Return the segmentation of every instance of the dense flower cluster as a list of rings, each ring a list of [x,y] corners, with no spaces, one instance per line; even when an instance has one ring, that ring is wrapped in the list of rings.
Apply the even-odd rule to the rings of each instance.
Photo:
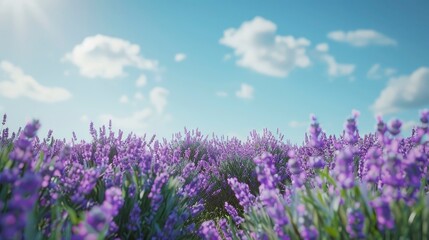
[[[175,134],[171,140],[141,137],[112,132],[111,123],[98,129],[90,123],[91,142],[79,141],[74,132],[70,141],[55,139],[51,130],[45,138],[37,137],[40,122],[32,121],[15,134],[6,127],[7,116],[3,117],[0,140],[0,239],[270,239],[379,239],[395,237],[403,239],[429,239],[429,199],[428,193],[429,141],[429,110],[422,110],[419,123],[413,128],[410,136],[405,136],[402,122],[397,119],[387,122],[378,116],[375,132],[363,136],[359,134],[357,110],[345,121],[343,134],[336,136],[327,136],[317,118],[312,114],[309,130],[302,145],[294,145],[284,141],[281,133],[276,135],[266,130],[261,133],[253,131],[245,142],[235,138],[209,137],[196,130]]]

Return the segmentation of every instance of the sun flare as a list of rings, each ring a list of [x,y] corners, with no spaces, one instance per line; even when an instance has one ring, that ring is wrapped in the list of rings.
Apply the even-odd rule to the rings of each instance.
[[[13,26],[15,30],[21,33],[26,31],[24,30],[30,26],[34,26],[34,24],[38,24],[45,28],[48,28],[49,22],[47,17],[41,5],[47,1],[41,0],[0,0],[0,23],[4,22]]]

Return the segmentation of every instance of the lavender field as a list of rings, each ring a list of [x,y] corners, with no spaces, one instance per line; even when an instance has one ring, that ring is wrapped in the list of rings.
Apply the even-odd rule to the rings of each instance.
[[[429,239],[429,0],[392,1],[388,0],[331,1],[239,0],[126,0],[0,0],[0,240],[287,240],[385,239],[390,240]]]
[[[429,110],[423,110],[420,117],[420,123],[408,137],[401,134],[401,120],[393,120],[387,123],[379,117],[374,133],[363,136],[359,135],[357,111],[345,121],[343,134],[339,136],[327,136],[313,115],[304,144],[291,146],[281,134],[252,132],[245,142],[235,138],[209,137],[196,130],[178,133],[170,140],[112,132],[111,126],[103,126],[97,130],[91,123],[90,130],[92,140],[88,142],[73,137],[70,141],[56,139],[51,132],[46,137],[36,134],[42,123],[35,120],[16,133],[9,132],[4,115],[0,145],[0,239],[428,239],[429,233],[428,159]]]

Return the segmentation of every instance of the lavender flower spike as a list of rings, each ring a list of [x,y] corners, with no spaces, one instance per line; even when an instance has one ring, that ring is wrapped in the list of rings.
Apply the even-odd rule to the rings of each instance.
[[[208,240],[218,240],[222,239],[219,234],[218,230],[216,228],[215,224],[213,220],[209,220],[202,223],[200,228],[199,230],[199,234],[203,239]]]
[[[234,191],[235,195],[239,201],[240,204],[245,210],[246,211],[252,206],[255,199],[255,196],[251,194],[249,188],[247,184],[238,182],[237,178],[229,178],[227,181],[233,191]]]

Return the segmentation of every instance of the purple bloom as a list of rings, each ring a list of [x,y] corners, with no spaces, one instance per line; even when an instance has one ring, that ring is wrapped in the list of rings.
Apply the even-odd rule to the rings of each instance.
[[[325,159],[324,161],[323,157],[319,156],[314,156],[316,157],[311,157],[310,159],[310,163],[313,168],[320,169],[324,168],[326,164]]]
[[[351,238],[364,238],[365,235],[363,233],[364,222],[365,218],[363,214],[358,208],[358,205],[356,209],[349,209],[348,212],[347,216],[348,220],[347,219],[348,224],[346,228],[347,232],[349,233]]]
[[[351,145],[357,143],[358,139],[358,132],[356,120],[359,115],[359,112],[355,111],[354,111],[352,117],[348,119],[345,125],[345,140]]]
[[[254,158],[254,162],[255,162],[257,166],[256,167],[257,178],[260,183],[260,189],[275,189],[277,184],[279,180],[279,177],[276,172],[277,172],[276,169],[273,156],[269,153],[264,153],[259,156]]]
[[[119,228],[113,220],[114,217],[118,214],[120,209],[124,203],[121,190],[115,187],[113,187],[106,190],[105,196],[105,200],[101,206],[95,206],[90,209],[86,214],[85,220],[73,229],[75,234],[74,239],[85,239],[89,238],[93,236],[104,236],[115,233]]]
[[[168,180],[168,176],[169,177],[167,173],[161,173],[157,175],[155,179],[150,192],[148,196],[151,200],[151,205],[153,213],[155,213],[158,209],[160,206],[163,199],[162,193],[161,192],[162,188]]]
[[[99,206],[94,206],[90,211],[86,213],[85,221],[80,223],[77,226],[73,227],[73,231],[74,235],[73,235],[72,239],[98,239],[99,235],[104,236],[107,234],[108,226],[109,216],[105,214]]]
[[[31,147],[31,141],[28,139],[23,136],[25,135],[20,135],[20,137],[15,141],[14,146],[14,150],[9,154],[10,159],[15,161],[24,163],[28,163],[32,160],[33,156],[33,152]]]
[[[191,216],[194,217],[195,217],[204,210],[205,206],[202,200],[199,201],[199,202],[192,206],[190,210],[191,212]]]
[[[265,209],[267,213],[272,219],[275,224],[281,229],[286,225],[289,223],[288,218],[286,212],[285,206],[285,202],[281,200],[281,196],[279,193],[277,189],[275,190],[265,190],[261,193],[260,197],[264,205]]]
[[[226,219],[223,218],[219,220],[219,226],[222,231],[223,235],[226,240],[232,240],[233,238],[233,234],[228,224]]]
[[[371,206],[374,208],[376,215],[378,225],[381,230],[386,229],[393,229],[395,224],[394,220],[394,216],[393,216],[389,206],[389,204],[386,200],[379,198],[377,198],[371,202]]]
[[[24,197],[36,195],[38,195],[39,188],[41,187],[41,177],[37,174],[35,174],[31,172],[26,172],[24,176],[22,178],[15,182],[14,190],[15,190],[14,194],[18,194]]]
[[[26,137],[31,139],[35,137],[38,129],[40,128],[40,124],[39,121],[35,120],[34,121],[26,125],[25,129],[24,127],[24,132],[23,132]]]
[[[164,227],[163,231],[159,231],[157,236],[156,239],[174,239],[178,238],[178,233],[179,233],[177,229],[175,229],[175,226],[181,224],[182,221],[180,216],[177,214],[176,210],[173,210],[168,217],[164,225]]]
[[[218,240],[222,239],[217,230],[215,224],[213,220],[209,220],[202,223],[200,228],[199,230],[199,234],[203,239],[208,240]]]
[[[367,152],[365,165],[364,166],[364,179],[369,182],[377,184],[380,179],[381,170],[382,162],[381,155],[381,151],[377,147],[373,147]]]
[[[97,206],[95,206],[90,210],[86,216],[86,221],[92,228],[98,232],[101,232],[106,226],[106,224],[108,220],[108,214],[105,213],[103,209]]]
[[[27,217],[25,213],[21,210],[18,208],[13,207],[13,208],[9,207],[9,211],[5,213],[3,212],[0,216],[0,239],[21,239],[26,223]]]
[[[260,183],[260,195],[259,197],[269,216],[273,219],[274,223],[278,225],[280,229],[288,223],[288,217],[287,219],[285,208],[282,201],[280,201],[280,196],[279,191],[276,187],[278,181],[278,177],[276,173],[276,169],[274,163],[274,159],[271,154],[267,153],[263,153],[260,157],[256,157],[254,161],[257,165],[256,170],[257,176]]]
[[[179,190],[179,194],[183,196],[192,198],[196,196],[206,187],[208,183],[207,176],[201,173],[191,180],[191,182],[182,187],[183,188]]]
[[[318,239],[318,236],[319,234],[316,227],[313,225],[309,225],[311,226],[303,227],[300,230],[301,237],[305,240],[314,240]]]
[[[255,196],[251,194],[249,188],[247,184],[238,182],[237,178],[229,178],[227,181],[231,188],[234,192],[237,199],[238,199],[240,204],[245,210],[246,211],[252,206],[255,199]]]
[[[428,124],[429,122],[429,109],[425,109],[421,111],[421,115],[420,120],[423,124]]]
[[[387,126],[384,121],[383,121],[381,116],[378,116],[377,119],[378,123],[377,124],[377,130],[379,134],[384,135],[387,130]]]
[[[12,183],[16,181],[19,177],[19,170],[16,168],[12,168],[14,169],[4,169],[0,174],[0,182],[1,184]]]
[[[130,231],[136,231],[138,230],[141,223],[140,217],[141,215],[141,210],[139,205],[135,202],[132,209],[130,213],[129,220],[127,225],[127,229]]]
[[[349,147],[338,153],[336,159],[336,164],[335,169],[337,174],[337,178],[342,187],[348,189],[353,187],[354,185],[354,174],[353,169],[354,165],[353,156],[353,152]]]
[[[310,144],[312,147],[319,148],[323,146],[323,142],[320,138],[320,134],[322,133],[322,129],[320,127],[316,117],[313,115],[311,115],[310,118],[312,122],[309,129],[310,135]]]
[[[396,120],[392,120],[389,125],[390,125],[388,129],[389,132],[394,136],[398,135],[400,133],[401,129],[402,123],[399,119],[394,119]]]
[[[401,165],[402,160],[401,156],[392,152],[390,152],[386,157],[385,163],[383,164],[382,169],[382,178],[381,178],[383,183],[391,186],[397,188],[401,187],[403,184],[403,176],[402,163]]]
[[[4,205],[0,199],[0,205],[3,205],[0,209],[0,239],[20,239],[23,232],[27,224],[27,220],[36,203],[39,196],[39,190],[41,186],[41,179],[39,175],[31,172],[26,172],[22,178],[20,178],[14,182],[12,190],[12,195],[5,209],[2,209]]]
[[[105,193],[105,199],[102,205],[102,208],[108,215],[113,217],[117,215],[122,207],[124,203],[124,200],[122,196],[122,190],[116,187],[112,187],[108,189],[107,189]]]
[[[291,172],[291,177],[293,185],[299,188],[300,187],[302,187],[305,183],[306,179],[306,175],[304,170],[302,168],[301,163],[297,157],[296,157],[294,152],[293,151],[289,153],[289,155],[291,158],[289,159],[287,164],[290,172]]]
[[[225,202],[225,209],[232,218],[236,224],[236,225],[240,225],[244,220],[243,218],[239,216],[237,210],[231,205],[227,202]]]
[[[306,211],[305,206],[301,204],[297,206],[297,210],[299,218],[298,219],[300,233],[301,237],[305,240],[313,240],[317,239],[319,234],[310,217]]]

